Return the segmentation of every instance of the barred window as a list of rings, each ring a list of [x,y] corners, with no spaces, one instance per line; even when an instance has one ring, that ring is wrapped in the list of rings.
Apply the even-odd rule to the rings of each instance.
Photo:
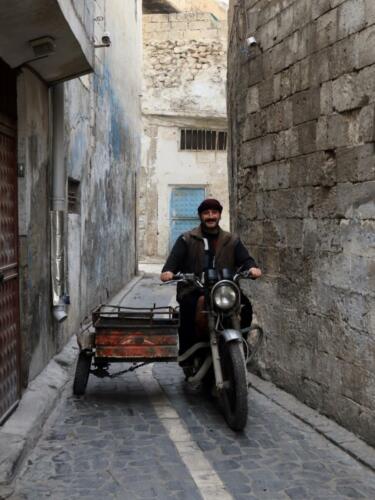
[[[180,150],[193,151],[225,151],[227,147],[227,132],[225,131],[202,129],[181,129],[180,142]]]

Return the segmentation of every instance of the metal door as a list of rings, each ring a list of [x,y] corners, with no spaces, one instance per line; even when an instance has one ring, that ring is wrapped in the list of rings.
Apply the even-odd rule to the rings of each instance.
[[[200,188],[180,187],[172,189],[171,198],[171,218],[170,247],[172,246],[180,234],[191,229],[199,224],[199,218],[197,214],[197,209],[199,205],[205,197],[205,188]]]
[[[18,271],[18,250],[17,199],[16,131],[15,124],[7,117],[0,115],[0,422],[5,419],[18,400],[20,387],[19,368],[19,352],[20,348],[19,333],[19,294]]]

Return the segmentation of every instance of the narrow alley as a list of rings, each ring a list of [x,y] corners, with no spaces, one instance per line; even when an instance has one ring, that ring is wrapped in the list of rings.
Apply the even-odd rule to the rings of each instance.
[[[228,428],[214,401],[186,384],[181,369],[174,363],[160,363],[144,367],[115,379],[100,379],[90,376],[85,397],[72,396],[72,380],[67,385],[64,394],[44,429],[43,435],[26,461],[16,480],[11,500],[52,498],[58,500],[103,498],[130,499],[234,499],[241,500],[316,499],[375,498],[375,472],[362,465],[319,433],[254,389],[249,390],[250,415],[245,432],[237,434]],[[174,286],[160,286],[157,276],[146,274],[122,300],[122,305],[139,306],[165,305],[174,300]]]

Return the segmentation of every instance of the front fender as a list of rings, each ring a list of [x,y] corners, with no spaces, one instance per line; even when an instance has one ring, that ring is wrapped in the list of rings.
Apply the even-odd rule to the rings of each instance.
[[[242,342],[242,335],[238,330],[232,329],[226,329],[221,332],[220,333],[221,337],[224,339],[225,343],[236,341],[234,342]]]

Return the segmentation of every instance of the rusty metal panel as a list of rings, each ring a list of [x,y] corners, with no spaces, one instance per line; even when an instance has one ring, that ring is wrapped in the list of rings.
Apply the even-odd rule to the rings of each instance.
[[[170,334],[151,334],[140,332],[125,333],[120,331],[117,332],[112,330],[111,333],[103,333],[97,332],[95,339],[95,343],[96,347],[101,346],[111,346],[132,345],[139,346],[141,345],[150,346],[177,345],[177,337],[176,333]]]
[[[19,376],[20,341],[19,336],[19,305],[18,260],[17,215],[17,189],[16,144],[15,130],[10,123],[8,119],[0,115],[0,421],[18,400],[20,387]]]
[[[158,360],[177,359],[177,347],[175,346],[133,346],[105,346],[97,347],[95,355],[98,358],[120,358],[125,361],[127,360],[132,361],[137,359],[142,360]]]
[[[100,329],[96,334],[95,340],[96,352],[96,357],[122,358],[127,359],[168,359],[177,357],[178,349],[177,335],[175,331],[169,334],[165,332],[156,334],[149,332],[128,332],[120,331],[100,332]]]

